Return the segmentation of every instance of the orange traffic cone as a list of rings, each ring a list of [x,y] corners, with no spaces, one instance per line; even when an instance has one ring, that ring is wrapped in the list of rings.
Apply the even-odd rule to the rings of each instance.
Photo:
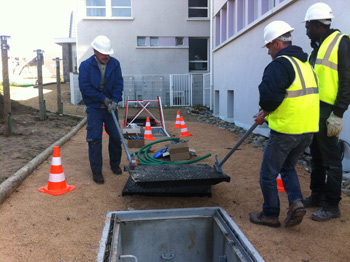
[[[40,193],[41,192],[53,195],[61,195],[75,189],[75,186],[73,186],[66,184],[65,177],[62,166],[59,148],[60,147],[56,146],[54,148],[52,159],[51,167],[49,177],[48,185],[40,188],[38,189]]]
[[[174,127],[175,128],[181,128],[181,123],[180,112],[178,111],[177,110],[176,123]]]
[[[193,136],[193,134],[190,134],[187,128],[182,116],[180,117],[181,121],[181,133],[180,137]]]
[[[105,124],[103,124],[103,135],[108,135],[106,131],[105,130]]]
[[[278,176],[276,180],[277,180],[277,186],[278,192],[285,192],[284,185],[283,187],[283,182],[281,178],[281,176],[279,173]]]
[[[146,120],[146,125],[144,135],[144,139],[147,140],[155,140],[155,139],[152,134],[152,128],[151,130],[150,120],[148,116]]]

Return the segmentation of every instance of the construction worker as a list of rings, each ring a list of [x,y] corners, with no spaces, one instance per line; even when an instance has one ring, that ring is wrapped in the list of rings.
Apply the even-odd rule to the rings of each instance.
[[[117,106],[118,102],[122,101],[123,81],[121,69],[119,61],[111,56],[114,52],[111,46],[111,41],[105,36],[101,35],[96,37],[91,44],[95,55],[82,62],[79,68],[79,86],[84,102],[87,107],[87,139],[89,150],[89,159],[94,181],[99,184],[104,184],[104,178],[102,172],[102,143],[103,123],[105,127],[105,130],[109,136],[109,148],[110,165],[113,173],[117,175],[122,174],[122,170],[119,166],[120,164],[122,151],[121,144],[121,140],[111,112],[113,110],[118,117],[118,110]]]
[[[293,45],[291,33],[294,29],[284,21],[274,21],[266,26],[264,30],[265,45],[273,61],[265,68],[262,80],[259,86],[260,99],[259,103],[261,110],[255,120],[259,125],[264,123],[266,117],[271,130],[267,146],[264,151],[260,172],[260,184],[264,200],[261,212],[250,212],[250,219],[252,223],[274,227],[280,227],[281,223],[279,222],[280,206],[276,179],[280,173],[286,191],[288,195],[289,205],[287,216],[284,221],[286,227],[296,226],[301,223],[306,211],[302,203],[303,198],[295,166],[300,156],[310,144],[314,133],[318,131],[319,105],[319,100],[316,76],[307,60],[308,56],[300,47]]]
[[[331,219],[340,217],[339,203],[341,199],[342,163],[341,155],[338,138],[342,130],[343,114],[347,109],[350,102],[350,40],[348,36],[335,29],[330,29],[331,20],[333,17],[332,9],[326,4],[322,3],[316,3],[308,8],[305,18],[305,22],[306,32],[311,41],[312,51],[309,58],[309,62],[314,68],[319,80],[320,108],[319,132],[315,135],[310,148],[312,159],[311,164],[312,170],[310,187],[312,195],[302,201],[305,207],[322,207],[321,209],[313,213],[311,219],[318,221],[326,221]]]

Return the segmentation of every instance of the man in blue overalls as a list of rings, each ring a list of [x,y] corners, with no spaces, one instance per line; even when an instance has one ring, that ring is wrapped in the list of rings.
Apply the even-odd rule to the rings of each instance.
[[[119,166],[120,164],[122,151],[121,146],[121,140],[111,113],[112,109],[118,117],[118,102],[122,101],[123,83],[123,79],[120,64],[118,60],[110,56],[114,53],[109,39],[105,36],[96,36],[91,45],[94,51],[94,55],[82,62],[79,68],[79,86],[84,102],[87,107],[87,140],[89,148],[89,155],[90,165],[93,175],[93,180],[99,184],[104,184],[104,178],[102,174],[102,140],[103,124],[105,125],[105,129],[109,137],[109,149],[110,165],[113,173],[117,175],[122,174],[122,170]]]

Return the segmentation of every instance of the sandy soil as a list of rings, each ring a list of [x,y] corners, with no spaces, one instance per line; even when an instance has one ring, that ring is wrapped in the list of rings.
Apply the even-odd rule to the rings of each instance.
[[[60,148],[62,163],[67,183],[76,186],[75,190],[60,196],[53,196],[38,192],[39,187],[47,185],[51,162],[51,157],[44,161],[0,207],[0,260],[8,262],[21,261],[95,261],[99,248],[99,242],[105,222],[106,214],[111,211],[134,209],[138,210],[219,206],[225,209],[263,258],[267,261],[299,261],[303,262],[324,261],[350,261],[350,198],[344,195],[341,204],[342,217],[325,223],[313,222],[310,217],[314,209],[309,209],[301,225],[292,228],[281,227],[277,229],[251,224],[249,220],[249,212],[261,210],[262,198],[259,183],[259,170],[263,152],[262,149],[254,148],[249,144],[244,143],[223,166],[225,173],[231,177],[231,183],[221,183],[212,187],[212,197],[151,197],[139,195],[122,196],[122,191],[129,176],[126,171],[120,176],[115,176],[109,168],[107,147],[108,137],[103,135],[104,173],[106,184],[98,185],[92,181],[87,152],[87,144],[85,140],[86,131],[83,127],[74,137]],[[213,165],[215,161],[214,156],[218,155],[221,160],[238,140],[239,136],[214,126],[190,121],[192,116],[183,113],[188,130],[195,136],[185,138],[200,157],[210,152],[212,156],[200,162]],[[303,193],[307,197],[310,192],[308,188],[310,175],[299,165],[298,172]],[[281,207],[280,221],[283,222],[287,212],[288,202],[286,193],[280,193]],[[179,136],[181,131],[173,128],[176,116],[166,118],[167,130],[171,136]],[[127,157],[123,154],[122,165],[127,165]],[[34,140],[30,146],[40,141]],[[130,148],[131,153],[137,150]],[[161,149],[165,145],[158,145]],[[159,148],[155,146],[155,151]]]

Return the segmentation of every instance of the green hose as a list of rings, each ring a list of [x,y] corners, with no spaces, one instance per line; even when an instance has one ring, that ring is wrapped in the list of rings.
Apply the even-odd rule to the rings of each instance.
[[[190,160],[182,161],[167,161],[156,159],[151,156],[150,157],[149,151],[151,150],[151,146],[155,144],[167,141],[174,140],[178,140],[181,138],[166,138],[168,139],[164,139],[157,141],[156,141],[144,146],[139,150],[135,152],[131,153],[131,156],[136,155],[138,156],[139,165],[156,165],[169,164],[188,164],[200,161],[201,160],[211,156],[211,154],[208,154],[201,157]],[[141,157],[143,153],[144,157]]]

